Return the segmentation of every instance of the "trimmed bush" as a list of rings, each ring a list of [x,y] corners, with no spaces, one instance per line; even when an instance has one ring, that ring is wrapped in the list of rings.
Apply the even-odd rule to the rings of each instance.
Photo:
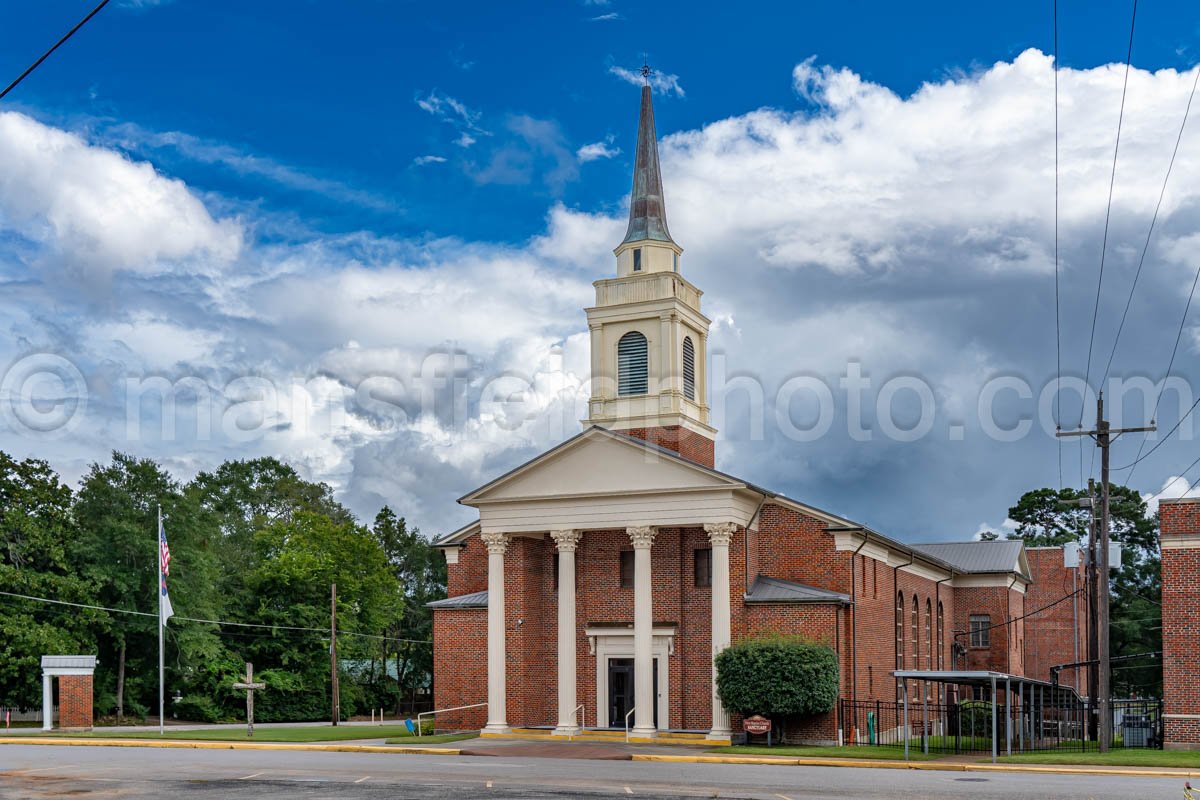
[[[827,713],[835,708],[839,690],[839,667],[836,653],[832,648],[796,637],[773,636],[745,640],[727,648],[716,656],[718,694],[725,709],[745,715],[760,714],[770,717],[781,717]]]

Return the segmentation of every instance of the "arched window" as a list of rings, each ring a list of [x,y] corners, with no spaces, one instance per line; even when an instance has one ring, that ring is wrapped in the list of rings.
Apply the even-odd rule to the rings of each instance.
[[[944,620],[943,605],[939,601],[937,613],[937,669],[944,669],[944,652],[945,648],[944,641]]]
[[[696,393],[695,350],[691,337],[684,336],[682,350],[683,368],[683,388],[685,397],[689,400],[696,401]]]
[[[919,628],[919,599],[914,595],[912,605],[911,625],[912,631],[913,659],[913,665],[914,669],[920,669]]]
[[[902,593],[898,593],[896,601],[895,621],[896,631],[896,666],[898,670],[903,670],[905,661],[904,638],[904,598]]]
[[[939,649],[933,639],[932,630],[933,620],[931,600],[927,598],[925,610],[925,634],[927,645],[927,651],[926,655],[927,665],[927,669],[934,670],[934,655]]]
[[[645,395],[648,391],[648,376],[647,339],[642,333],[634,331],[623,335],[618,343],[618,395]]]

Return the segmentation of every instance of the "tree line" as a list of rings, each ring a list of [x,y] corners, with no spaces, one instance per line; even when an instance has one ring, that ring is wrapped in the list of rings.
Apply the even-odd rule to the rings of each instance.
[[[294,469],[274,458],[227,462],[184,483],[155,461],[115,452],[107,464],[94,463],[73,491],[44,460],[14,458],[0,451],[0,592],[0,641],[0,706],[34,708],[41,704],[40,657],[47,654],[96,654],[95,711],[100,717],[140,718],[157,707],[157,517],[160,506],[171,555],[168,585],[176,617],[167,624],[165,646],[167,713],[184,719],[210,721],[242,718],[245,696],[231,689],[249,660],[268,688],[254,698],[259,721],[326,719],[330,712],[330,586],[337,584],[340,705],[344,717],[378,707],[396,710],[432,685],[432,617],[425,604],[445,596],[445,563],[422,535],[386,506],[367,527],[335,499],[329,486],[304,480]],[[11,595],[53,599],[78,606],[43,603]]]

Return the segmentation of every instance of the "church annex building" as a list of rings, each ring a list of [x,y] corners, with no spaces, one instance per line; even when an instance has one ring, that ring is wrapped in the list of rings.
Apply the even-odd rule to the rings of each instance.
[[[684,277],[682,250],[668,231],[649,86],[643,87],[628,231],[616,250],[616,277],[595,281],[596,304],[586,310],[591,339],[592,394],[583,432],[460,499],[479,511],[477,521],[434,542],[448,561],[448,599],[434,602],[435,708],[476,707],[437,715],[437,727],[503,734],[515,728],[550,728],[558,735],[576,735],[580,727],[626,729],[639,740],[687,731],[724,744],[741,734],[741,720],[724,711],[714,689],[714,655],[737,639],[767,633],[797,634],[829,645],[839,654],[842,699],[895,703],[899,695],[897,670],[987,670],[1048,681],[1051,666],[1085,659],[1083,604],[1063,601],[1039,614],[1025,614],[1057,601],[1083,572],[1067,566],[1060,548],[1027,548],[1015,541],[907,545],[844,518],[714,469],[715,430],[710,426],[706,371],[709,322],[701,310],[701,291]],[[1172,694],[1172,612],[1197,618],[1194,559],[1200,547],[1200,514],[1187,505],[1164,517],[1164,594],[1168,740],[1200,742],[1200,695]],[[833,744],[847,737],[833,712],[808,719],[795,739]],[[1191,575],[1191,591],[1171,586],[1170,556]],[[1085,694],[1082,670],[1063,672],[1063,683]],[[1196,637],[1200,618],[1178,627],[1178,637]],[[1196,669],[1179,664],[1180,681],[1191,682]],[[1180,641],[1193,661],[1200,641]]]

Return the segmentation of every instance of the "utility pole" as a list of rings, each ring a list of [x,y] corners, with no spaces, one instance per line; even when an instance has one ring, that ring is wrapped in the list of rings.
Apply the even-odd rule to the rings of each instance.
[[[1110,424],[1104,416],[1103,392],[1098,393],[1096,429],[1089,431],[1057,432],[1058,437],[1090,436],[1101,450],[1101,488],[1098,542],[1094,533],[1089,536],[1089,568],[1096,597],[1094,624],[1096,635],[1096,681],[1095,685],[1096,707],[1099,713],[1098,728],[1098,748],[1101,753],[1109,752],[1112,736],[1111,693],[1110,680],[1111,676],[1109,615],[1110,589],[1108,556],[1110,524],[1109,450],[1112,442],[1124,433],[1156,431],[1154,424],[1146,427],[1111,429]]]
[[[330,641],[331,695],[331,706],[332,726],[338,726],[340,717],[340,706],[338,673],[336,616],[337,596],[336,584],[331,584],[331,637]]]

